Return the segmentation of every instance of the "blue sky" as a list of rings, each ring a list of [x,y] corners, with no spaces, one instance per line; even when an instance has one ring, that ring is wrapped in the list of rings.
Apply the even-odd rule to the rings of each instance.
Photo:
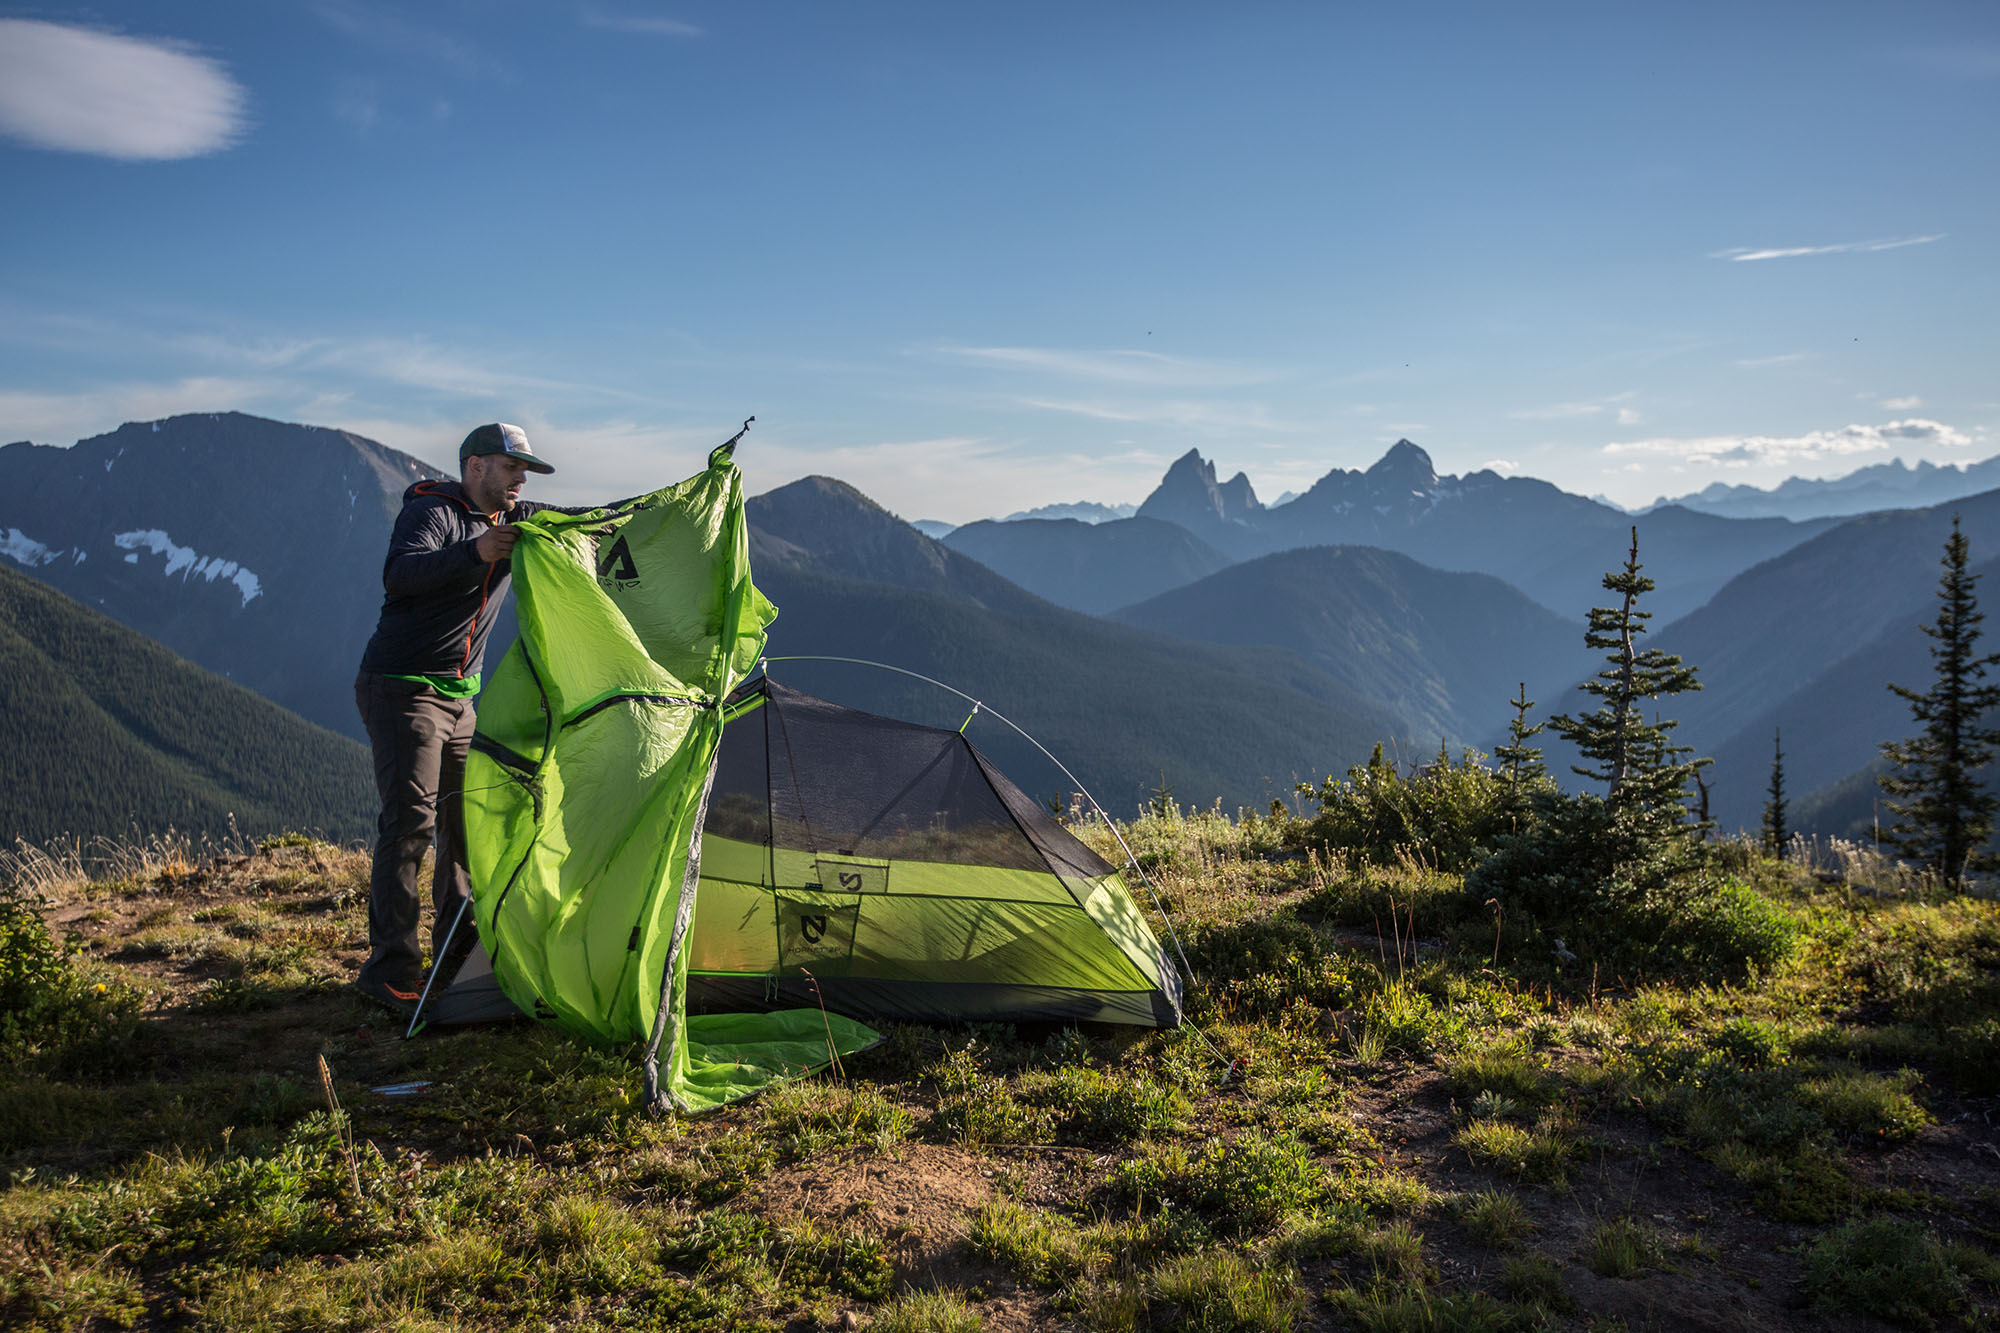
[[[748,414],[759,420],[739,458],[753,492],[817,471],[845,478],[903,516],[965,520],[1055,501],[1137,502],[1191,446],[1271,499],[1411,437],[1453,474],[1492,465],[1633,505],[1709,484],[1838,474],[1891,457],[1968,462],[2000,451],[2000,171],[2000,7],[1992,4],[656,4],[648,0],[0,4],[0,438],[59,443],[173,412],[233,409],[350,429],[441,463],[473,423],[520,422],[560,470],[536,495],[599,500],[679,479]]]

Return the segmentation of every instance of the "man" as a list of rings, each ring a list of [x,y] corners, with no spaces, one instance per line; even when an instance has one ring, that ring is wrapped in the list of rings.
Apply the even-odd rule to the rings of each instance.
[[[528,474],[555,470],[533,453],[525,433],[515,425],[494,422],[471,431],[460,447],[460,481],[423,481],[409,487],[393,530],[383,574],[385,600],[356,681],[357,705],[369,735],[381,805],[370,883],[368,956],[354,984],[361,994],[406,1011],[420,999],[424,971],[418,936],[420,863],[436,832],[438,846],[432,882],[432,946],[439,954],[461,905],[469,898],[461,793],[486,642],[511,579],[510,553],[519,535],[514,523],[549,506],[517,499]]]

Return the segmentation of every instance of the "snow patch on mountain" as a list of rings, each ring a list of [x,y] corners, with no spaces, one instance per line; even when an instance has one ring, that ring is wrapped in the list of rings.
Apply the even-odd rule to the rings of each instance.
[[[18,529],[8,527],[0,537],[0,554],[5,554],[20,564],[30,567],[45,565],[57,559],[60,553],[33,539]]]
[[[237,562],[200,554],[191,548],[175,544],[164,530],[153,529],[115,534],[114,541],[119,548],[133,552],[145,550],[165,557],[164,573],[169,576],[179,573],[184,581],[193,576],[212,583],[219,579],[237,586],[244,605],[261,594],[261,582],[257,575]],[[128,555],[126,561],[136,563],[136,555]]]

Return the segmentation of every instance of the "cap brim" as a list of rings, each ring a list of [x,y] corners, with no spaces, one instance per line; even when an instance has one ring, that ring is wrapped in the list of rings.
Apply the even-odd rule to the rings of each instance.
[[[518,454],[511,454],[506,456],[516,458],[529,470],[541,474],[552,474],[555,470],[552,465],[535,458],[524,457]]]

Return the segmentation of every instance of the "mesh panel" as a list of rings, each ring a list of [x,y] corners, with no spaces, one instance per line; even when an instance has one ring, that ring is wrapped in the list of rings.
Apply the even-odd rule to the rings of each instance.
[[[957,863],[1097,876],[1110,868],[989,767],[960,734],[846,709],[766,680],[745,688],[764,693],[765,704],[725,727],[707,829],[747,841],[841,856]]]

